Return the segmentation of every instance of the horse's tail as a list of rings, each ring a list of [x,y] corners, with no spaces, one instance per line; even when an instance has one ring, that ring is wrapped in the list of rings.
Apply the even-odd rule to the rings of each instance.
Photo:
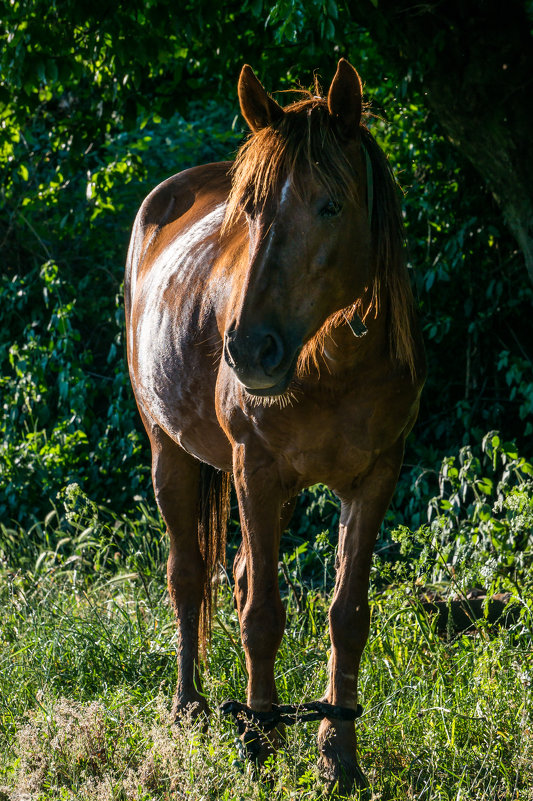
[[[200,475],[199,509],[198,520],[198,540],[204,563],[204,581],[202,605],[201,604],[199,633],[201,653],[205,657],[208,643],[211,635],[212,609],[213,599],[216,603],[216,595],[219,564],[226,565],[226,533],[230,507],[230,499],[231,481],[230,474],[216,469],[210,465],[202,463]]]

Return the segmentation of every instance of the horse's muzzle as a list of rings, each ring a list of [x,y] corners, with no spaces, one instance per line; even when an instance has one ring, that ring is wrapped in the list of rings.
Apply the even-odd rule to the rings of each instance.
[[[239,380],[249,393],[262,396],[283,394],[292,379],[297,358],[292,358],[292,353],[287,348],[281,335],[272,328],[259,328],[247,335],[241,335],[237,329],[231,327],[226,333],[224,339],[224,358]]]

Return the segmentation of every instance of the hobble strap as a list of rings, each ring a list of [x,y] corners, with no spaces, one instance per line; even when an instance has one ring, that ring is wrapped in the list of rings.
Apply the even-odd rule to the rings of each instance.
[[[273,705],[271,710],[262,712],[253,710],[246,705],[234,700],[227,700],[220,707],[222,713],[226,715],[232,715],[236,720],[240,735],[244,732],[247,724],[255,725],[265,732],[271,731],[279,724],[292,725],[298,722],[316,721],[325,718],[344,721],[354,721],[362,715],[363,711],[360,705],[355,709],[340,706],[321,701],[315,701],[294,705]]]

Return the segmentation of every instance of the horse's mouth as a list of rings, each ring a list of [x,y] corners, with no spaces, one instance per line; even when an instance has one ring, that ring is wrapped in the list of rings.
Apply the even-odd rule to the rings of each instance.
[[[275,384],[271,386],[255,388],[249,387],[243,382],[241,382],[248,395],[258,399],[274,399],[293,395],[288,390],[296,371],[296,367],[300,352],[298,348],[287,370],[281,379]]]
[[[244,389],[246,390],[247,394],[257,398],[263,398],[278,397],[284,395],[286,392],[292,379],[292,374],[291,376],[286,377],[276,384],[270,387],[262,388],[250,388],[243,384]]]

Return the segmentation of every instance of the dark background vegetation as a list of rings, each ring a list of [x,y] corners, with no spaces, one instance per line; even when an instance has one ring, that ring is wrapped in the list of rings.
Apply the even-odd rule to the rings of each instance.
[[[532,2],[494,1],[416,3],[375,0],[279,0],[270,7],[257,0],[236,3],[219,0],[103,2],[99,0],[16,0],[4,5],[0,27],[0,157],[2,172],[0,195],[0,365],[0,516],[5,525],[31,526],[55,509],[90,501],[121,515],[135,515],[139,501],[152,504],[147,443],[136,413],[126,370],[122,302],[122,275],[130,228],[140,201],[161,179],[195,164],[232,157],[245,132],[236,101],[236,81],[243,62],[251,63],[269,90],[311,86],[316,69],[326,90],[340,56],[346,56],[360,71],[371,108],[368,124],[387,154],[403,189],[408,256],[428,353],[429,375],[418,423],[409,442],[403,475],[385,526],[416,527],[445,514],[453,538],[467,519],[475,537],[481,536],[484,520],[489,551],[496,523],[503,525],[502,542],[510,536],[509,520],[531,506],[528,464],[533,439],[532,298]],[[316,488],[301,502],[292,528],[304,539],[324,509],[335,509],[325,491]],[[514,513],[502,506],[501,478],[523,493]]]
[[[193,164],[232,157],[246,132],[235,99],[240,66],[250,62],[269,90],[312,86],[316,69],[326,90],[342,55],[359,69],[372,110],[368,124],[388,156],[404,192],[406,250],[428,354],[429,377],[395,497],[382,529],[371,574],[372,630],[361,665],[359,688],[365,714],[357,724],[361,762],[380,798],[495,801],[530,797],[532,780],[533,490],[532,249],[533,3],[525,0],[276,0],[180,0],[4,0],[0,16],[0,798],[161,800],[182,796],[229,799],[322,798],[309,726],[291,727],[287,746],[265,786],[244,770],[231,723],[212,715],[207,740],[189,726],[175,731],[167,711],[176,677],[176,632],[163,580],[167,544],[150,485],[148,444],[137,415],[126,370],[122,292],[123,268],[132,220],[143,198],[160,180]],[[302,495],[281,552],[280,579],[288,627],[278,655],[276,682],[283,703],[318,698],[325,689],[328,657],[327,600],[334,576],[338,503],[324,486],[315,486]],[[221,587],[204,685],[212,711],[227,697],[243,698],[246,674],[229,586]],[[487,610],[468,632],[438,632],[435,618],[417,601],[431,598],[454,604],[505,589],[503,626],[494,625]]]

